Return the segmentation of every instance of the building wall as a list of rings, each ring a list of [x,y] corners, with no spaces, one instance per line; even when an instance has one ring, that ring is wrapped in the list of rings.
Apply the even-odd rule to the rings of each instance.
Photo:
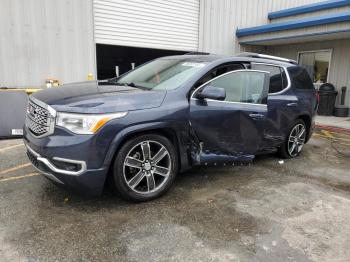
[[[293,19],[300,19],[307,18],[311,16],[320,16],[324,15],[337,13],[346,12],[350,11],[350,6],[344,6],[340,7],[328,9],[323,10],[315,11],[311,13],[298,14],[296,15],[286,17],[276,18],[271,20],[271,23],[282,22],[283,22]],[[327,0],[325,0],[321,1],[322,2]]]
[[[92,0],[0,0],[0,87],[42,86],[46,78],[50,77],[59,79],[61,83],[76,81],[86,80],[89,72],[95,75],[95,47],[93,39],[93,29]]]
[[[199,40],[199,51],[230,55],[242,51],[243,49],[238,43],[235,34],[236,28],[242,28],[261,25],[269,23],[268,16],[268,12],[309,4],[317,2],[321,2],[324,0],[238,0],[200,0],[200,17]]]
[[[315,34],[327,32],[333,32],[341,30],[343,31],[350,30],[350,22],[346,21],[342,21],[342,22],[320,25],[288,30],[277,31],[275,32],[261,33],[257,35],[253,35],[243,36],[239,38],[240,43],[248,43],[253,40],[254,42],[258,43],[259,40],[273,39],[280,38],[285,38]],[[300,14],[287,17],[279,18],[274,19],[270,21],[271,24],[276,23],[308,18],[321,16],[325,15],[346,13],[350,11],[350,6],[346,6],[339,8],[333,8],[304,14]],[[302,41],[307,42],[302,38],[295,38],[296,42]]]
[[[298,52],[307,51],[328,49],[332,49],[332,54],[330,67],[329,72],[328,81],[336,86],[339,93],[342,86],[347,86],[346,105],[350,106],[350,38],[345,40],[336,40],[319,42],[295,44],[291,45],[271,46],[263,48],[259,47],[260,50],[251,50],[254,51],[258,51],[273,55],[284,57],[296,60],[298,59]],[[341,103],[340,102],[340,94],[337,98],[337,104]]]

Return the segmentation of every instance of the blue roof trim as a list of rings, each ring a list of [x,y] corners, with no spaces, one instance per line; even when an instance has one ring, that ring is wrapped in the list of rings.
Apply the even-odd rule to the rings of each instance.
[[[263,42],[279,40],[285,40],[289,39],[302,38],[312,36],[316,36],[332,34],[337,33],[346,33],[350,32],[350,29],[346,29],[342,30],[336,30],[324,32],[311,33],[298,35],[289,36],[281,37],[275,37],[262,39],[256,40],[251,40],[238,42],[241,44],[245,44],[250,45],[248,44],[254,45],[254,44]]]
[[[350,21],[350,12],[345,12],[343,13],[329,14],[327,15],[302,19],[270,24],[255,27],[240,29],[236,29],[236,36],[239,37],[259,34],[279,31],[295,29],[301,28],[321,25],[334,23],[339,22]]]
[[[273,19],[291,16],[301,14],[313,12],[328,9],[346,6],[350,4],[350,0],[328,0],[330,1],[325,1],[323,2],[306,5],[293,8],[286,9],[274,12],[269,12],[268,17],[270,20]]]

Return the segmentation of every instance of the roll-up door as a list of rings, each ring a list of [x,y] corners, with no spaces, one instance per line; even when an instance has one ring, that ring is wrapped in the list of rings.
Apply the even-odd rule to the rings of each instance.
[[[104,44],[124,46],[142,47],[173,50],[197,51],[198,47],[199,13],[199,0],[185,0],[187,1],[176,0],[94,0],[95,40],[97,44]]]

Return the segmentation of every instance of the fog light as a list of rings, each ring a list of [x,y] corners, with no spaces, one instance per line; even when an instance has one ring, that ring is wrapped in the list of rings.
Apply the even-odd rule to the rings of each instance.
[[[57,168],[62,170],[71,171],[77,171],[81,170],[82,167],[81,164],[73,163],[66,162],[57,160],[55,159],[50,159],[51,163]]]

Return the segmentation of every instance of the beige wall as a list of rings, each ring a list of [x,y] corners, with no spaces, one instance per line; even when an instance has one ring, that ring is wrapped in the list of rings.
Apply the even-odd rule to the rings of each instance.
[[[200,15],[199,38],[199,51],[209,52],[213,53],[231,55],[242,50],[238,43],[235,34],[237,28],[243,28],[261,25],[269,23],[268,16],[268,12],[309,4],[317,2],[321,2],[324,0],[200,0]]]
[[[93,39],[93,29],[92,0],[0,0],[0,86],[13,87],[18,87],[39,86],[43,85],[46,78],[51,77],[59,79],[63,83],[86,80],[89,72],[95,74],[95,47]]]

